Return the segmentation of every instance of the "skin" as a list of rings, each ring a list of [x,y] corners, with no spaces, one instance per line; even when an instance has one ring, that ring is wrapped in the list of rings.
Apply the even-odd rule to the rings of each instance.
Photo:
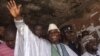
[[[49,31],[49,39],[51,43],[59,43],[60,37],[60,32],[56,29]]]
[[[75,41],[76,38],[75,37],[76,34],[75,34],[74,30],[70,30],[72,31],[68,31],[64,33],[65,35],[65,39],[69,42]]]
[[[15,45],[15,39],[8,39],[10,40],[6,40],[6,42],[7,46],[11,48],[12,49],[14,49]]]
[[[97,48],[97,44],[98,46],[96,39],[92,39],[94,40],[90,40],[90,42],[86,44],[86,46],[85,47],[88,52],[92,54],[96,54],[96,53],[98,49]]]
[[[16,33],[16,27],[12,26],[10,26],[6,29],[5,36],[5,41],[8,47],[11,47],[9,48],[14,49],[15,45]]]
[[[37,25],[36,27],[35,25],[34,32],[38,37],[42,37],[43,35],[43,27],[41,25]]]
[[[19,20],[21,19],[16,17],[20,17],[21,5],[16,5],[16,2],[14,0],[10,0],[7,4],[7,7],[10,13],[14,18],[14,19]]]

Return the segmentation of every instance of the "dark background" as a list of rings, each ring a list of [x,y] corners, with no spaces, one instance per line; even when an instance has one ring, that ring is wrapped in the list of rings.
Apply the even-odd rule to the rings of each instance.
[[[90,9],[95,7],[96,6],[92,7],[92,6],[96,4],[97,4],[99,8],[100,4],[100,0],[15,0],[17,3],[17,5],[22,4],[21,13],[21,14],[24,18],[26,23],[29,23],[34,24],[38,22],[39,23],[46,25],[46,26],[50,23],[55,23],[59,26],[62,26],[60,25],[67,23],[65,22],[69,22],[69,21],[74,19],[74,21],[78,19],[81,20],[79,19],[85,18],[85,15],[90,13],[92,9]],[[6,5],[9,0],[0,0],[0,24],[8,24],[14,20],[12,20],[13,18],[10,14],[6,7]],[[93,11],[99,10],[98,8]]]

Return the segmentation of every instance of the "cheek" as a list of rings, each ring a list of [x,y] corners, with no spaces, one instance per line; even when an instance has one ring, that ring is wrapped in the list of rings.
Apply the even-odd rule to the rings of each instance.
[[[53,39],[59,39],[59,35],[57,34],[55,35],[50,35],[50,38]]]
[[[96,45],[91,43],[92,44],[88,44],[89,47],[93,49],[95,49],[97,46]]]
[[[58,37],[54,36],[50,36],[50,39],[56,39]]]
[[[75,34],[68,33],[64,34],[69,37],[74,35]]]
[[[15,45],[15,44],[12,40],[11,42],[7,42],[7,45],[11,46]]]

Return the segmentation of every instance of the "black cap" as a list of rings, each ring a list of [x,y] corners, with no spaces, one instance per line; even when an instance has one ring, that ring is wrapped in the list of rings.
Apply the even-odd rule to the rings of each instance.
[[[74,30],[74,27],[71,25],[66,25],[62,26],[60,30],[63,32],[69,32]]]

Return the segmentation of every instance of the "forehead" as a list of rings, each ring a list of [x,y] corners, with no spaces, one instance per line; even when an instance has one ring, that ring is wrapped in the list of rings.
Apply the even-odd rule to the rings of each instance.
[[[5,35],[5,39],[6,41],[15,40],[16,36],[14,34],[10,34],[6,36]]]
[[[10,36],[5,36],[5,40],[8,41],[10,41],[15,40],[16,36],[12,35],[8,35]]]
[[[49,33],[59,32],[58,29],[53,29],[55,30],[50,30]]]
[[[36,28],[42,28],[42,26],[38,26],[40,25],[36,26]]]
[[[16,33],[12,32],[6,32],[5,35],[5,40],[15,40],[16,36]]]
[[[96,39],[91,39],[90,42],[97,42]]]
[[[35,29],[39,28],[43,28],[43,26],[42,25],[38,25],[34,27],[36,28]]]

